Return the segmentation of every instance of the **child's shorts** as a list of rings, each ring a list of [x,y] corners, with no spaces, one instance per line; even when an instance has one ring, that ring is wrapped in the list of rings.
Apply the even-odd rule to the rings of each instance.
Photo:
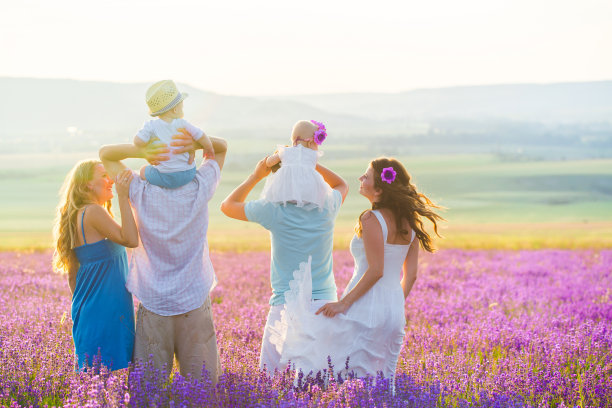
[[[162,187],[172,189],[178,188],[188,183],[193,180],[196,174],[196,168],[194,167],[188,170],[177,172],[164,173],[159,171],[154,166],[150,165],[145,167],[145,178],[150,183]]]

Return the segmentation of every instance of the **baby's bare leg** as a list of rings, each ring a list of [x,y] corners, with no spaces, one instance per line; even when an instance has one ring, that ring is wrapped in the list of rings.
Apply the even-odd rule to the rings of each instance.
[[[147,166],[145,165],[146,166],[142,166],[139,173],[140,173],[140,177],[142,180],[146,180],[145,174],[145,170]]]
[[[272,167],[277,164],[281,161],[280,157],[277,153],[270,156],[266,159],[266,166],[268,167]]]

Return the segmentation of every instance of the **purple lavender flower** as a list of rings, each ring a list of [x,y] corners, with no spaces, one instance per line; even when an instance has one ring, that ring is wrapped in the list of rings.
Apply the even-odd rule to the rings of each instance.
[[[202,381],[180,376],[175,367],[171,379],[162,381],[150,364],[112,372],[103,367],[82,373],[74,369],[74,351],[71,333],[70,294],[65,277],[51,272],[49,252],[33,253],[0,252],[0,406],[134,407],[149,406],[233,406],[312,407],[335,406],[444,407],[612,406],[611,368],[612,326],[612,250],[470,251],[446,248],[433,255],[425,253],[420,256],[420,274],[405,305],[408,323],[394,381],[378,377],[358,378],[351,374],[351,361],[331,361],[322,373],[304,373],[297,379],[291,367],[270,377],[258,368],[259,349],[268,307],[270,257],[266,252],[247,253],[213,252],[211,256],[220,283],[211,294],[222,370],[218,383],[214,386],[207,375]],[[333,254],[337,288],[342,293],[353,272],[353,259],[347,250],[336,250]]]

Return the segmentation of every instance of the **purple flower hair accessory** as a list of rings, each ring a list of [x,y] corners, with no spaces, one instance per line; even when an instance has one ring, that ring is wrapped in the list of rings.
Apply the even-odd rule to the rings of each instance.
[[[381,177],[382,181],[387,182],[385,183],[391,184],[395,179],[397,174],[393,167],[382,168]]]
[[[325,125],[323,123],[313,120],[309,121],[314,124],[318,127],[318,129],[314,134],[314,140],[317,145],[321,145],[326,138],[327,136]]]

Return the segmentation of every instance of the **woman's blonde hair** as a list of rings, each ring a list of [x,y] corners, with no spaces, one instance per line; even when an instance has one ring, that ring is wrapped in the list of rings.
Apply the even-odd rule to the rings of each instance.
[[[91,159],[78,162],[67,175],[60,191],[60,202],[57,208],[53,231],[53,235],[55,244],[55,252],[53,258],[53,269],[59,272],[66,273],[70,271],[72,267],[76,266],[78,262],[74,254],[73,248],[77,245],[77,212],[85,206],[94,202],[91,196],[89,187],[87,185],[93,178],[95,166],[102,163],[97,160]],[[105,207],[110,213],[111,207],[111,202],[110,200],[105,203]]]

